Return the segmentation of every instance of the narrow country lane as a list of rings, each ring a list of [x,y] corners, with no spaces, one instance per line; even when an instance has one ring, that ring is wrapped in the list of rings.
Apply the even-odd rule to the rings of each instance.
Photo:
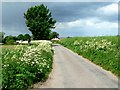
[[[96,65],[92,63],[88,60],[83,58],[70,50],[60,45],[54,45],[55,52],[54,59],[54,63],[53,68],[54,68],[49,78],[43,85],[39,85],[39,84],[34,86],[34,88],[118,88],[118,81],[117,77],[112,74],[109,72]]]

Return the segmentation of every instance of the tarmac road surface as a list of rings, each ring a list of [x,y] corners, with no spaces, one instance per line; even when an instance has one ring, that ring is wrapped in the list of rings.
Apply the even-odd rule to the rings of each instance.
[[[96,65],[92,63],[88,60],[84,58],[83,57],[78,55],[70,50],[58,44],[54,45],[55,52],[54,59],[53,70],[49,77],[49,79],[42,85],[38,84],[34,85],[34,88],[118,88],[118,78],[112,74],[108,71],[107,71]]]

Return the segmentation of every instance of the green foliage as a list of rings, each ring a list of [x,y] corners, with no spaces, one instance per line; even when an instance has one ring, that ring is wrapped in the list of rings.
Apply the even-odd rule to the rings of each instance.
[[[16,40],[28,40],[32,37],[28,34],[24,34],[26,35],[20,34],[16,37],[17,36],[13,36],[9,35],[11,36],[6,36],[3,40],[4,43],[7,44],[15,44]],[[3,37],[3,36],[2,35],[2,37]]]
[[[41,42],[40,44],[36,44],[29,46],[24,45],[24,46],[14,49],[5,49],[4,47],[1,57],[2,55],[2,90],[25,90],[31,86],[33,84],[39,81],[47,79],[47,78],[49,74],[52,69],[52,59],[53,54],[52,50],[51,43],[45,42]]]
[[[17,36],[17,40],[24,40],[24,35],[20,34]]]
[[[58,38],[59,36],[60,35],[56,32],[51,32],[50,35],[50,39],[54,38]]]
[[[14,36],[6,36],[4,40],[6,44],[14,44],[16,40],[16,37]]]
[[[7,38],[7,44],[14,44],[15,42],[15,40],[14,39],[10,39],[8,40]]]
[[[42,4],[41,5],[32,7],[28,9],[26,13],[24,13],[24,17],[26,20],[26,24],[28,28],[29,26],[29,30],[32,32],[33,36],[33,39],[38,40],[42,39],[40,40],[49,39],[49,35],[51,31],[50,29],[55,28],[54,26],[56,22],[51,16],[51,13],[47,7]]]
[[[24,34],[20,34],[17,36],[17,40],[27,40],[31,38],[32,37],[28,34],[26,34],[22,35]]]
[[[24,40],[28,40],[32,38],[31,37],[29,34],[25,34],[24,36]]]
[[[96,64],[102,66],[103,68],[112,72],[118,76],[120,77],[120,68],[118,67],[119,65],[117,64],[120,64],[119,61],[120,63],[119,58],[119,53],[120,51],[118,51],[119,46],[120,47],[118,43],[118,37],[116,36],[107,36],[105,37],[81,37],[67,38],[60,41],[59,43],[68,48],[72,50],[80,55],[81,55],[86,58],[87,58]]]
[[[0,32],[0,43],[2,43],[3,42],[5,33],[4,32]]]

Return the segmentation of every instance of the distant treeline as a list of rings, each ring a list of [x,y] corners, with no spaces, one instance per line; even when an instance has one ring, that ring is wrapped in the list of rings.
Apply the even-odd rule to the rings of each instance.
[[[17,36],[13,36],[11,35],[4,37],[4,33],[3,35],[1,35],[0,39],[0,43],[9,44],[16,44],[14,43],[18,40],[22,40],[23,41],[31,39],[31,36],[28,34],[23,34],[25,35],[21,34],[20,34]]]
[[[17,40],[27,41],[30,40],[30,39],[33,40],[33,36],[29,35],[29,34],[20,34],[18,36],[12,36],[13,35],[5,36],[5,33],[4,32],[0,32],[0,43],[4,43],[4,44],[16,44],[16,42]],[[53,38],[58,38],[59,37],[59,34],[57,32],[51,32],[49,36],[49,40]],[[5,36],[5,37],[4,36]]]

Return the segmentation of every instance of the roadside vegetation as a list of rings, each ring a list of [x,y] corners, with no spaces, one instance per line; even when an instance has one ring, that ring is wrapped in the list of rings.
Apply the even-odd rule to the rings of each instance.
[[[118,37],[116,36],[104,36],[100,37],[78,37],[68,38],[62,39],[59,43],[64,46],[70,49],[80,55],[81,55],[86,58],[98,65],[99,65],[105,69],[109,71],[110,71],[116,75],[120,77],[120,73],[119,64],[120,64],[119,57],[119,53],[118,48],[119,50]]]
[[[37,43],[30,46],[26,45],[20,45],[16,46],[13,50],[10,46],[10,48],[4,48],[3,46],[1,55],[2,57],[2,90],[27,90],[25,89],[32,87],[30,86],[37,82],[46,80],[49,74],[52,69],[53,56],[52,43],[48,41],[44,41],[38,44]]]
[[[24,16],[26,25],[31,32],[32,35],[26,34],[24,34],[24,35],[20,33],[18,36],[11,36],[13,35],[6,36],[4,32],[0,32],[0,45],[1,51],[0,53],[2,61],[2,90],[27,90],[25,89],[32,87],[30,86],[37,82],[46,80],[49,74],[52,69],[53,57],[52,42],[46,40],[50,40],[53,38],[59,37],[59,34],[56,32],[52,32],[54,31],[50,30],[55,28],[56,19],[55,21],[50,11],[44,4],[40,4],[40,5],[30,7],[26,12],[25,10]],[[17,45],[19,44],[24,44],[21,42],[25,42],[25,44],[23,45]]]

